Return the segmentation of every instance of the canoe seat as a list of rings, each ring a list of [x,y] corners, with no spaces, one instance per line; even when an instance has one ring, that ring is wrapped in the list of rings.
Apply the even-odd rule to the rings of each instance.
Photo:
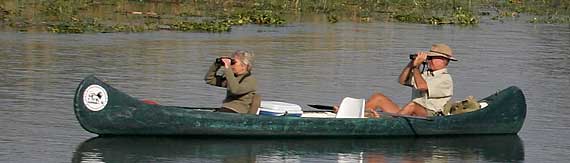
[[[336,118],[364,118],[365,103],[365,99],[360,99],[348,97],[345,97],[342,101],[340,105],[339,109],[337,113]]]

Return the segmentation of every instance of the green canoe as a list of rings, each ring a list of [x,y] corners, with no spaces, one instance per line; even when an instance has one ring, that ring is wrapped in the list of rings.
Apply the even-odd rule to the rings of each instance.
[[[386,136],[454,135],[495,134],[515,134],[522,128],[526,115],[526,108],[525,97],[520,89],[512,86],[483,99],[489,106],[477,111],[457,115],[432,117],[428,120],[410,117],[399,117],[383,116],[383,118],[323,118],[259,116],[254,115],[216,112],[211,112],[212,108],[196,108],[155,105],[145,103],[118,90],[91,75],[85,78],[77,88],[74,100],[74,107],[76,116],[82,127],[89,132],[101,135],[190,135],[203,136],[207,135],[222,136],[276,136],[280,137],[299,136],[367,137]]]

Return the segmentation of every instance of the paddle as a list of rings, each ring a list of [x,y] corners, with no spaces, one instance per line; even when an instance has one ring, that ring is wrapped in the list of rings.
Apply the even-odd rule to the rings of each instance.
[[[318,109],[333,111],[334,110],[333,106],[320,105],[308,104],[308,106]]]
[[[159,103],[153,100],[147,99],[142,99],[141,101],[146,104],[153,105],[158,105]]]
[[[428,117],[414,116],[408,115],[396,114],[394,113],[380,112],[382,114],[391,116],[396,117],[408,118],[417,119],[425,120],[429,121],[433,121],[433,119]],[[317,109],[328,110],[332,112],[334,110],[333,106],[322,105],[308,104],[308,106],[312,107]]]
[[[418,116],[405,115],[401,114],[393,113],[381,112],[379,113],[384,114],[395,117],[400,117],[407,118],[418,119],[430,121],[433,121],[433,118]]]
[[[166,106],[169,107],[176,107],[186,109],[204,110],[213,111],[217,109],[218,108],[213,108],[197,107],[189,107],[173,106]],[[147,99],[142,99],[141,101],[146,104],[153,105],[160,105],[159,103],[153,100]]]

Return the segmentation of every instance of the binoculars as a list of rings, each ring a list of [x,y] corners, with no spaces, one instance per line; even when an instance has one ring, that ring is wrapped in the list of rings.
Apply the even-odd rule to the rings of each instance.
[[[417,56],[417,54],[410,54],[409,57],[411,60],[415,60],[415,59]],[[432,56],[427,56],[426,60],[431,60],[432,58]]]
[[[410,60],[414,61],[417,56],[417,54],[410,54],[409,56]],[[429,55],[426,60],[423,61],[423,64],[427,64],[427,61],[431,59],[431,58]]]
[[[417,54],[410,54],[409,57],[411,60],[415,60],[415,59],[417,56]]]
[[[220,64],[224,64],[224,62],[222,62],[222,59],[230,59],[231,61],[231,65],[233,65],[237,62],[232,58],[228,57],[219,57],[218,59],[217,57],[215,63]]]

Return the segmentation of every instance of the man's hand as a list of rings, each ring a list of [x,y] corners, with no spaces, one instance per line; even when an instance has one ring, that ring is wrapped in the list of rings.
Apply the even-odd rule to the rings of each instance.
[[[380,118],[380,114],[374,109],[368,109],[369,113],[368,117],[369,116],[371,118]]]
[[[419,52],[418,51],[417,56],[413,62],[412,65],[413,67],[417,67],[421,65],[427,58],[428,53],[426,52]]]

